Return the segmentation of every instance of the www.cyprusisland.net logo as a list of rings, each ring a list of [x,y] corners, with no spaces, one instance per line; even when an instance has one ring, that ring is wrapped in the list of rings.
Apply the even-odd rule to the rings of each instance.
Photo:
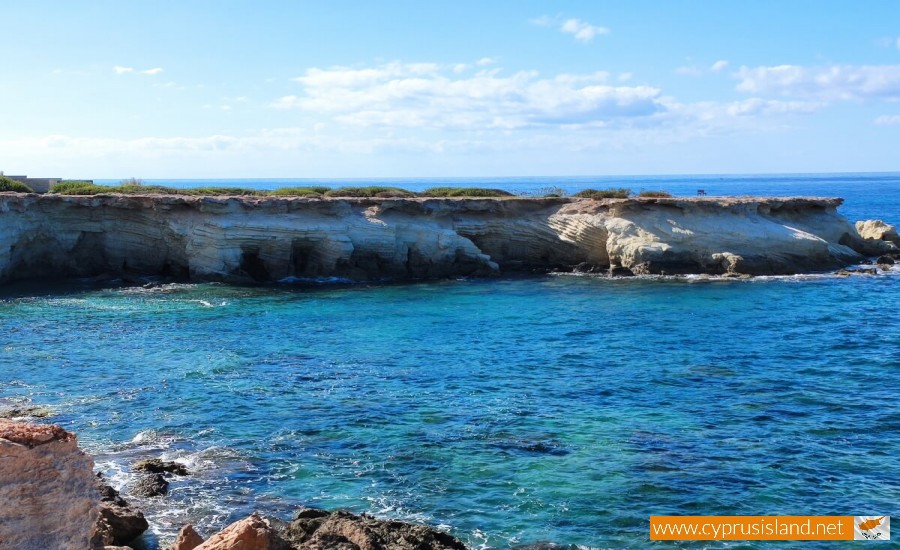
[[[890,516],[854,516],[854,540],[890,540]]]

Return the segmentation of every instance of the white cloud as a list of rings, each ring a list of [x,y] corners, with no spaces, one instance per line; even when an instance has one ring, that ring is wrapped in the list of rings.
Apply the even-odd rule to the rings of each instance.
[[[489,65],[494,64],[496,63],[496,59],[489,57],[483,57],[476,61],[476,65],[479,66],[485,66]]]
[[[609,29],[600,26],[596,26],[576,18],[572,18],[563,22],[559,30],[563,32],[574,35],[575,39],[584,43],[591,42],[595,36],[609,34]]]
[[[127,74],[134,74],[138,73],[146,75],[153,76],[157,75],[163,72],[163,69],[158,67],[144,70],[137,70],[133,67],[117,66],[113,66],[113,72],[118,75]]]
[[[274,102],[273,107],[331,114],[337,121],[363,126],[418,127],[471,129],[542,127],[615,120],[648,116],[664,108],[659,100],[660,90],[649,86],[615,86],[607,84],[610,75],[605,72],[582,74],[561,74],[544,79],[535,71],[523,71],[507,76],[498,68],[465,77],[430,63],[410,64],[395,62],[369,68],[334,67],[327,69],[312,68],[294,80],[303,86],[303,94],[284,96]]]
[[[899,51],[900,49],[900,38],[899,36],[896,40],[896,46]]]
[[[532,19],[529,22],[534,25],[547,27],[555,24],[558,18],[551,17],[547,15],[543,15]]]
[[[900,115],[884,115],[877,117],[874,121],[875,124],[884,126],[893,125],[900,125]]]
[[[793,65],[782,65],[769,67],[740,68],[736,75],[739,80],[737,90],[755,94],[776,94],[786,96],[812,98],[823,100],[854,100],[877,99],[893,101],[900,101],[900,65],[836,65],[824,67],[808,67]]]
[[[703,70],[698,67],[694,66],[680,66],[675,69],[675,73],[684,76],[700,76],[703,74]]]
[[[715,73],[720,72],[729,66],[729,62],[726,60],[719,60],[709,65],[711,66],[705,68],[695,64],[688,65],[677,67],[674,73],[684,76],[700,77],[707,73]]]
[[[633,77],[633,73],[629,72],[625,72],[620,74],[619,73],[618,80],[621,82],[626,82],[632,79]]]

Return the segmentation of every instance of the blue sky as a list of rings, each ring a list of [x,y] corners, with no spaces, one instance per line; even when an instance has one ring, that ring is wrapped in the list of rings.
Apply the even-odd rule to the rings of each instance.
[[[7,2],[0,11],[4,24],[0,49],[0,171],[75,178],[407,177],[884,171],[900,171],[900,1],[837,2],[446,1],[184,1]]]

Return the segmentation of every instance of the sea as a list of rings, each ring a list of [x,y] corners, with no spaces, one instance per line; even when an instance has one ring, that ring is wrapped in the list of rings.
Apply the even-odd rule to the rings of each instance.
[[[254,511],[288,519],[296,506],[323,507],[429,524],[452,533],[474,549],[508,549],[545,542],[573,548],[648,548],[650,515],[891,515],[900,500],[900,409],[896,381],[900,375],[900,265],[873,275],[816,274],[731,280],[695,276],[612,279],[591,275],[555,274],[528,277],[472,278],[407,283],[235,286],[220,284],[162,284],[149,288],[84,280],[6,285],[0,289],[0,406],[36,406],[50,411],[48,420],[75,432],[107,480],[146,513],[152,528],[135,547],[164,548],[188,521],[206,535]],[[292,185],[391,185],[415,190],[444,185],[495,187],[522,194],[614,187],[667,191],[680,196],[713,195],[838,196],[846,200],[839,210],[850,220],[877,219],[900,225],[900,173],[701,176],[320,180],[156,180],[146,182],[180,186],[228,185],[264,189]],[[133,462],[150,456],[183,462],[191,475],[173,478],[167,497],[129,497]],[[678,548],[788,548],[798,544],[684,542]]]

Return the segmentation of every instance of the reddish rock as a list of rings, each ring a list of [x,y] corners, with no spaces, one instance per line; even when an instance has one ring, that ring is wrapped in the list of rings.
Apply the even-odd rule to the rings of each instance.
[[[93,472],[93,460],[78,448],[76,437],[58,426],[27,424],[0,419],[0,528],[0,547],[18,550],[84,550],[90,547],[99,514],[99,496]]]
[[[195,548],[195,550],[276,550],[284,547],[282,541],[266,520],[254,513],[247,518],[234,523],[212,536],[206,541]]]
[[[203,538],[195,531],[192,525],[188,524],[181,529],[171,550],[193,550],[204,542]]]

